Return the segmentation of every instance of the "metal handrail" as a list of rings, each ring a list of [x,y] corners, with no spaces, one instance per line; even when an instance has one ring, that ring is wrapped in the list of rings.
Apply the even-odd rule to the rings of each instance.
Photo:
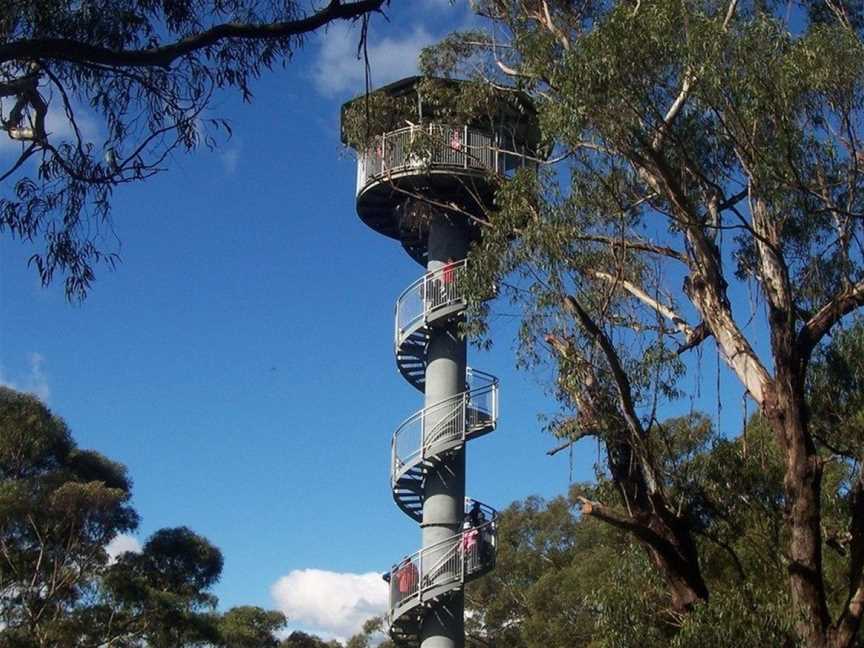
[[[397,297],[395,308],[395,328],[394,343],[397,350],[407,336],[416,329],[418,323],[427,323],[436,310],[464,302],[462,286],[468,261],[464,259],[448,263],[441,268],[427,272],[412,283]]]
[[[357,194],[372,180],[393,173],[409,170],[440,167],[454,169],[489,171],[502,174],[506,172],[510,160],[515,155],[500,148],[497,135],[463,125],[429,124],[409,126],[390,131],[374,138],[371,145],[358,155]],[[431,141],[429,146],[419,153],[413,143],[421,136],[428,136]]]
[[[480,571],[493,562],[495,556],[497,511],[481,503],[481,508],[490,519],[475,527],[465,529],[454,535],[425,547],[404,558],[390,569],[390,593],[388,610],[391,624],[396,610],[415,598],[422,604],[426,592],[450,583],[464,584],[465,577]],[[492,550],[483,552],[484,544]]]
[[[391,484],[396,501],[412,518],[419,519],[416,499],[424,499],[422,491],[426,468],[433,466],[441,455],[496,427],[499,413],[498,380],[494,375],[467,368],[465,391],[432,403],[416,412],[397,427],[391,440]],[[480,576],[495,564],[495,510],[481,504],[481,509],[491,520],[421,549],[394,566],[389,574],[390,588],[389,622],[392,627],[396,619],[414,606],[427,603],[444,592],[464,585],[467,577]],[[403,291],[396,300],[394,341],[397,358],[401,352],[410,359],[419,356],[434,321],[455,315],[465,308],[464,283],[467,260],[462,259],[425,273]],[[410,339],[412,348],[402,347]]]
[[[474,432],[480,429],[493,428],[498,424],[498,379],[490,374],[469,368],[467,372],[469,389],[423,408],[404,420],[395,430],[391,443],[391,483],[394,487],[400,476],[429,457],[435,455],[435,448],[445,442],[463,442]]]

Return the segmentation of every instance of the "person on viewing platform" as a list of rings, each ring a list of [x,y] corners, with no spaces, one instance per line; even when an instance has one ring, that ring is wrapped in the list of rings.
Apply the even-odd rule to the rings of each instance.
[[[456,277],[456,263],[452,257],[447,257],[447,263],[444,264],[444,268],[442,270],[441,275],[444,280],[444,285],[447,286],[453,283]]]
[[[455,300],[455,270],[456,262],[449,256],[442,270],[443,299],[445,302]]]

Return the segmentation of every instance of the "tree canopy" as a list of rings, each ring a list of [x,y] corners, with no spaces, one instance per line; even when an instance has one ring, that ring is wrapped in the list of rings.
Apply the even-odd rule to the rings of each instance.
[[[107,245],[112,193],[121,184],[144,180],[165,168],[170,152],[214,145],[219,132],[230,134],[230,124],[206,111],[215,92],[233,87],[250,101],[252,81],[271,68],[286,63],[308,34],[337,20],[367,20],[371,12],[380,11],[390,0],[331,0],[321,3],[287,0],[1,0],[0,5],[0,132],[19,147],[0,172],[0,231],[37,245],[31,260],[45,284],[58,272],[64,275],[67,297],[82,299],[94,278],[94,267],[100,260],[111,265],[117,258]],[[80,125],[82,113],[98,123],[95,134],[84,131]]]
[[[152,534],[140,552],[125,552],[111,561],[105,547],[119,534],[136,530],[139,518],[130,504],[131,482],[124,467],[93,451],[78,449],[66,424],[34,398],[0,386],[0,648],[94,647],[112,645],[176,648],[208,645],[229,648],[277,646],[274,634],[286,623],[283,614],[252,607],[237,607],[220,614],[215,611],[217,600],[210,590],[222,573],[223,557],[218,548],[186,527],[161,529]]]
[[[854,424],[838,426],[816,416],[816,408],[846,382],[823,391],[824,375],[811,369],[829,339],[864,302],[864,113],[864,6],[856,0],[830,0],[799,4],[653,0],[599,3],[564,0],[482,0],[472,5],[488,19],[487,28],[451,36],[422,56],[428,74],[470,76],[478,85],[528,93],[534,100],[543,133],[553,152],[536,173],[526,168],[511,178],[492,178],[499,188],[486,216],[482,239],[469,256],[474,302],[471,334],[485,335],[493,290],[522,309],[521,358],[526,365],[551,358],[556,370],[555,389],[562,410],[550,427],[566,442],[592,436],[601,442],[613,491],[582,494],[582,512],[637,540],[663,585],[675,615],[695,614],[713,599],[699,544],[700,518],[674,495],[681,486],[681,460],[670,463],[663,449],[674,440],[698,451],[698,437],[681,436],[658,413],[688,412],[681,394],[698,382],[700,349],[715,350],[774,438],[782,474],[782,565],[796,638],[811,648],[855,646],[864,612],[864,480],[860,474],[862,451]],[[833,541],[843,547],[845,577],[837,581],[827,554]],[[833,535],[823,531],[834,512],[841,512]],[[829,403],[854,407],[857,396]]]
[[[469,645],[473,648],[491,645],[501,648],[663,648],[805,646],[796,633],[786,574],[788,537],[784,529],[783,460],[769,427],[758,413],[748,422],[746,434],[733,440],[721,437],[702,414],[664,422],[671,442],[658,450],[659,460],[676,471],[665,486],[689,519],[709,599],[698,602],[684,615],[677,608],[667,585],[635,534],[623,534],[600,518],[581,513],[585,496],[625,505],[620,490],[608,473],[601,472],[595,484],[574,484],[567,495],[547,501],[532,496],[505,509],[499,518],[497,569],[467,589]],[[828,549],[825,559],[826,582],[834,606],[840,606],[848,576],[845,541],[838,535],[848,516],[843,506],[850,473],[847,466],[834,465],[827,469],[824,517]]]

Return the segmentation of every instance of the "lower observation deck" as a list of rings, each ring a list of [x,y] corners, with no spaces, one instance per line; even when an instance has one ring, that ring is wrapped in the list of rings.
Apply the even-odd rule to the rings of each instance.
[[[483,521],[475,526],[466,528],[449,538],[428,546],[404,558],[392,567],[387,577],[390,587],[387,619],[390,627],[390,634],[398,647],[413,648],[419,644],[419,634],[423,615],[447,596],[462,590],[466,584],[490,572],[495,566],[497,547],[497,511],[478,502]]]

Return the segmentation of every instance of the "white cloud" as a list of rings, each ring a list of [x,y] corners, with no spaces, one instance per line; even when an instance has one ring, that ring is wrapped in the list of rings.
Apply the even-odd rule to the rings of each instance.
[[[0,386],[6,387],[10,389],[20,391],[20,387],[16,383],[6,376],[4,369],[0,366]]]
[[[5,375],[1,366],[0,369],[0,385],[19,391],[27,392],[36,396],[45,403],[50,397],[51,391],[45,367],[46,361],[42,354],[36,352],[32,352],[27,355],[28,370],[25,376],[13,379]]]
[[[130,552],[139,554],[142,548],[140,543],[133,535],[122,533],[116,536],[105,546],[105,550],[109,557],[111,563],[115,562],[118,556],[124,553]]]
[[[313,76],[316,87],[321,94],[328,96],[346,93],[358,93],[363,90],[365,82],[365,62],[357,57],[357,47],[359,39],[359,30],[345,24],[338,24],[331,27],[324,36],[313,69]],[[418,26],[402,38],[377,38],[370,36],[368,47],[372,86],[380,86],[418,72],[417,59],[421,49],[439,40],[422,26]]]
[[[48,383],[48,379],[44,368],[45,364],[45,357],[38,353],[34,352],[29,354],[28,360],[29,362],[29,376],[28,380],[29,386],[29,390],[37,396],[43,401],[47,401],[50,396],[50,387]]]
[[[226,175],[231,176],[235,174],[240,164],[244,146],[242,138],[235,134],[230,138],[230,144],[219,150],[218,155],[221,164]]]
[[[240,147],[233,147],[225,150],[220,153],[219,157],[226,175],[234,175],[238,167],[240,159],[240,154],[241,150]]]
[[[342,640],[359,631],[364,621],[373,616],[380,615],[384,612],[387,604],[387,587],[380,574],[373,572],[361,574],[336,572],[314,569],[293,570],[271,586],[271,594],[277,606],[288,618],[290,623],[301,624],[312,632]]]

